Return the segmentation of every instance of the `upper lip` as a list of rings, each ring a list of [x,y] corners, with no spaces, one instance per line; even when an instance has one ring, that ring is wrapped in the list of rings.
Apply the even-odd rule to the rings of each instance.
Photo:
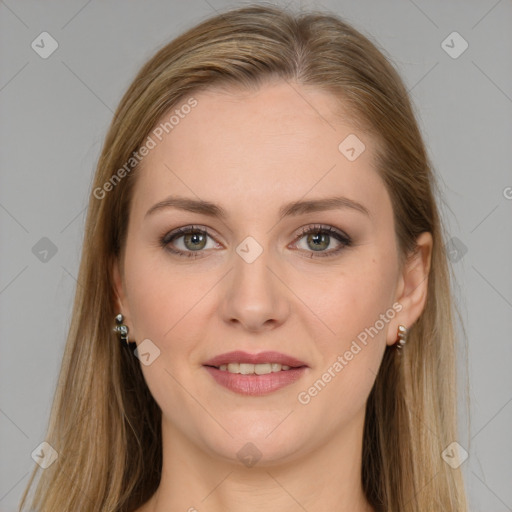
[[[211,366],[218,367],[225,364],[234,363],[263,364],[261,363],[276,363],[293,367],[308,366],[304,362],[285,354],[273,351],[267,351],[253,354],[238,350],[218,355],[202,364],[206,366]]]

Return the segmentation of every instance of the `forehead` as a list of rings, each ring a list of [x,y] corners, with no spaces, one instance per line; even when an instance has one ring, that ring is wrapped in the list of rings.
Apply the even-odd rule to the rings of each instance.
[[[322,90],[281,81],[264,85],[256,90],[223,89],[215,88],[202,91],[184,99],[162,118],[151,133],[155,146],[143,160],[134,198],[136,202],[156,202],[167,194],[173,193],[239,204],[247,208],[252,204],[271,206],[287,199],[294,200],[309,194],[316,196],[329,195],[334,191],[361,199],[365,196],[371,201],[382,191],[383,184],[374,168],[375,142],[371,136],[350,122],[338,98]]]

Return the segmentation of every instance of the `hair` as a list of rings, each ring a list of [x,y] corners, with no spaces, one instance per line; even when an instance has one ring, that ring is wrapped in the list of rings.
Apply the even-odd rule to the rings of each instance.
[[[123,168],[160,120],[170,109],[199,91],[216,86],[253,90],[273,78],[331,93],[346,112],[379,142],[374,161],[393,204],[396,239],[402,263],[415,249],[419,233],[431,232],[433,243],[426,304],[417,322],[409,330],[408,342],[399,359],[388,346],[366,404],[361,481],[367,498],[376,511],[467,511],[462,473],[445,463],[440,454],[457,436],[454,307],[451,290],[451,278],[443,241],[445,237],[435,197],[437,185],[406,88],[390,62],[373,42],[332,13],[315,11],[295,13],[276,6],[255,4],[221,13],[199,23],[160,49],[141,69],[120,102],[105,139],[92,185],[94,190],[102,189]],[[45,440],[58,452],[58,459],[40,475],[31,507],[41,512],[77,510],[133,511],[151,498],[159,484],[162,465],[161,411],[147,387],[137,359],[121,345],[113,329],[116,312],[112,264],[117,260],[122,266],[132,194],[141,165],[135,165],[100,199],[96,193],[90,195],[73,312]],[[35,467],[19,506],[23,510],[29,490],[40,467]]]

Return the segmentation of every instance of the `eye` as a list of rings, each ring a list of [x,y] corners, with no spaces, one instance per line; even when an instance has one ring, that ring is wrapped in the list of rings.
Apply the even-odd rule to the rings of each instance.
[[[208,231],[204,228],[199,226],[189,226],[187,227],[179,228],[167,234],[160,239],[161,246],[170,252],[181,256],[194,258],[199,257],[199,253],[204,249],[215,248],[215,243],[213,247],[207,247],[208,238],[212,238]]]
[[[306,251],[311,250],[311,257],[324,257],[336,255],[346,247],[351,246],[352,242],[349,236],[342,232],[331,226],[314,225],[306,227],[301,230],[300,234],[296,239],[296,243],[304,238],[306,247],[301,249]],[[334,240],[338,243],[338,248],[327,251],[326,250]]]
[[[205,249],[218,248],[219,245],[210,234],[207,229],[201,226],[185,226],[177,229],[163,236],[160,240],[160,245],[168,251],[179,256],[194,258],[202,257]],[[303,239],[305,240],[306,247],[298,247],[303,251],[310,252],[311,258],[333,256],[337,254],[347,247],[351,246],[352,241],[348,235],[331,226],[314,225],[303,228],[294,241],[295,245]],[[333,245],[333,241],[337,242],[338,247],[327,251],[328,247]],[[213,241],[208,248],[208,237]]]

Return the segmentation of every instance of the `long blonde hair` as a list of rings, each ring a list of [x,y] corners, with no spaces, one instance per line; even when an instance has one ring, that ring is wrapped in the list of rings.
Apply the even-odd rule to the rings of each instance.
[[[440,453],[457,438],[456,415],[455,342],[449,268],[446,257],[432,171],[406,89],[394,68],[372,42],[338,17],[324,12],[294,13],[286,9],[259,4],[224,12],[195,26],[161,49],[144,65],[122,99],[107,134],[94,178],[93,191],[106,190],[105,185],[129,161],[162,116],[194,93],[216,84],[255,88],[271,77],[328,91],[380,142],[376,168],[384,180],[393,204],[397,240],[402,259],[414,249],[416,236],[425,231],[431,232],[434,241],[426,307],[412,329],[400,362],[388,348],[367,403],[364,433],[362,483],[368,500],[377,511],[423,512],[440,511],[463,512],[467,510],[462,475],[443,461]],[[40,512],[83,511],[133,511],[147,501],[158,487],[162,462],[161,411],[148,390],[137,359],[122,347],[112,330],[115,310],[112,264],[116,259],[122,263],[132,191],[140,165],[136,165],[103,194],[91,193],[72,319],[46,438],[58,453],[58,459],[41,474],[31,506]],[[22,511],[39,467],[35,467],[20,505]]]

